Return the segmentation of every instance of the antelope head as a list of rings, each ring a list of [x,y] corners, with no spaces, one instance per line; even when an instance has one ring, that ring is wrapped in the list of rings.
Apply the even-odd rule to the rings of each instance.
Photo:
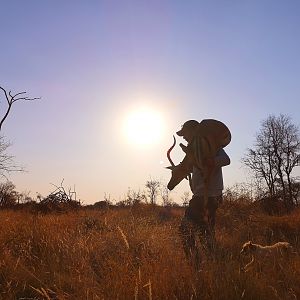
[[[176,144],[176,139],[174,135],[173,136],[174,141],[172,146],[168,149],[167,153],[167,157],[171,165],[172,166],[166,167],[172,171],[171,178],[167,186],[168,190],[173,190],[180,182],[190,174],[190,170],[193,164],[192,161],[192,157],[188,152],[187,147],[182,144],[180,144],[180,145],[182,149],[186,154],[185,158],[184,159],[180,164],[176,166],[172,160],[170,156],[171,152],[175,146]]]

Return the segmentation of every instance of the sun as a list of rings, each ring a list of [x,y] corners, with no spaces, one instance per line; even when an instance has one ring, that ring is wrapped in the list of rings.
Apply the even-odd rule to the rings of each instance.
[[[155,144],[161,139],[162,133],[164,129],[163,118],[159,112],[149,108],[144,107],[132,111],[127,115],[124,121],[124,125],[123,127],[125,135],[128,141],[132,144],[140,146],[149,146]]]

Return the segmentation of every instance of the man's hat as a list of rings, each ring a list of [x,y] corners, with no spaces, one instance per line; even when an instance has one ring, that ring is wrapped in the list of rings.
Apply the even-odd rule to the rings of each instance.
[[[175,133],[179,136],[182,136],[187,132],[195,128],[199,125],[199,122],[195,120],[189,120],[185,122],[182,126],[181,130]]]

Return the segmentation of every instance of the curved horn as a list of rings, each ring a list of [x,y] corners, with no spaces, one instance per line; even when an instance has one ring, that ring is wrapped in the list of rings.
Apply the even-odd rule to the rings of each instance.
[[[176,144],[176,139],[174,135],[173,136],[174,141],[172,146],[168,149],[167,153],[167,157],[172,167],[176,166],[175,165],[172,160],[170,156],[171,151],[172,151]]]

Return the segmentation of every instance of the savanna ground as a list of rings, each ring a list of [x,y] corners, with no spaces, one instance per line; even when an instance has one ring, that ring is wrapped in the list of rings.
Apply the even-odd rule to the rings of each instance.
[[[203,256],[200,270],[195,270],[185,258],[178,232],[178,226],[183,213],[183,208],[165,208],[140,205],[130,208],[99,210],[80,209],[72,212],[43,214],[21,211],[6,210],[0,211],[0,299],[300,299],[300,258],[299,253],[300,209],[287,216],[268,216],[259,209],[244,202],[224,202],[218,211],[216,234],[218,248],[212,257]],[[267,244],[283,240],[292,243],[295,252],[289,256],[262,262],[246,273],[240,269],[251,259],[240,255],[241,245],[249,239],[262,244]]]

